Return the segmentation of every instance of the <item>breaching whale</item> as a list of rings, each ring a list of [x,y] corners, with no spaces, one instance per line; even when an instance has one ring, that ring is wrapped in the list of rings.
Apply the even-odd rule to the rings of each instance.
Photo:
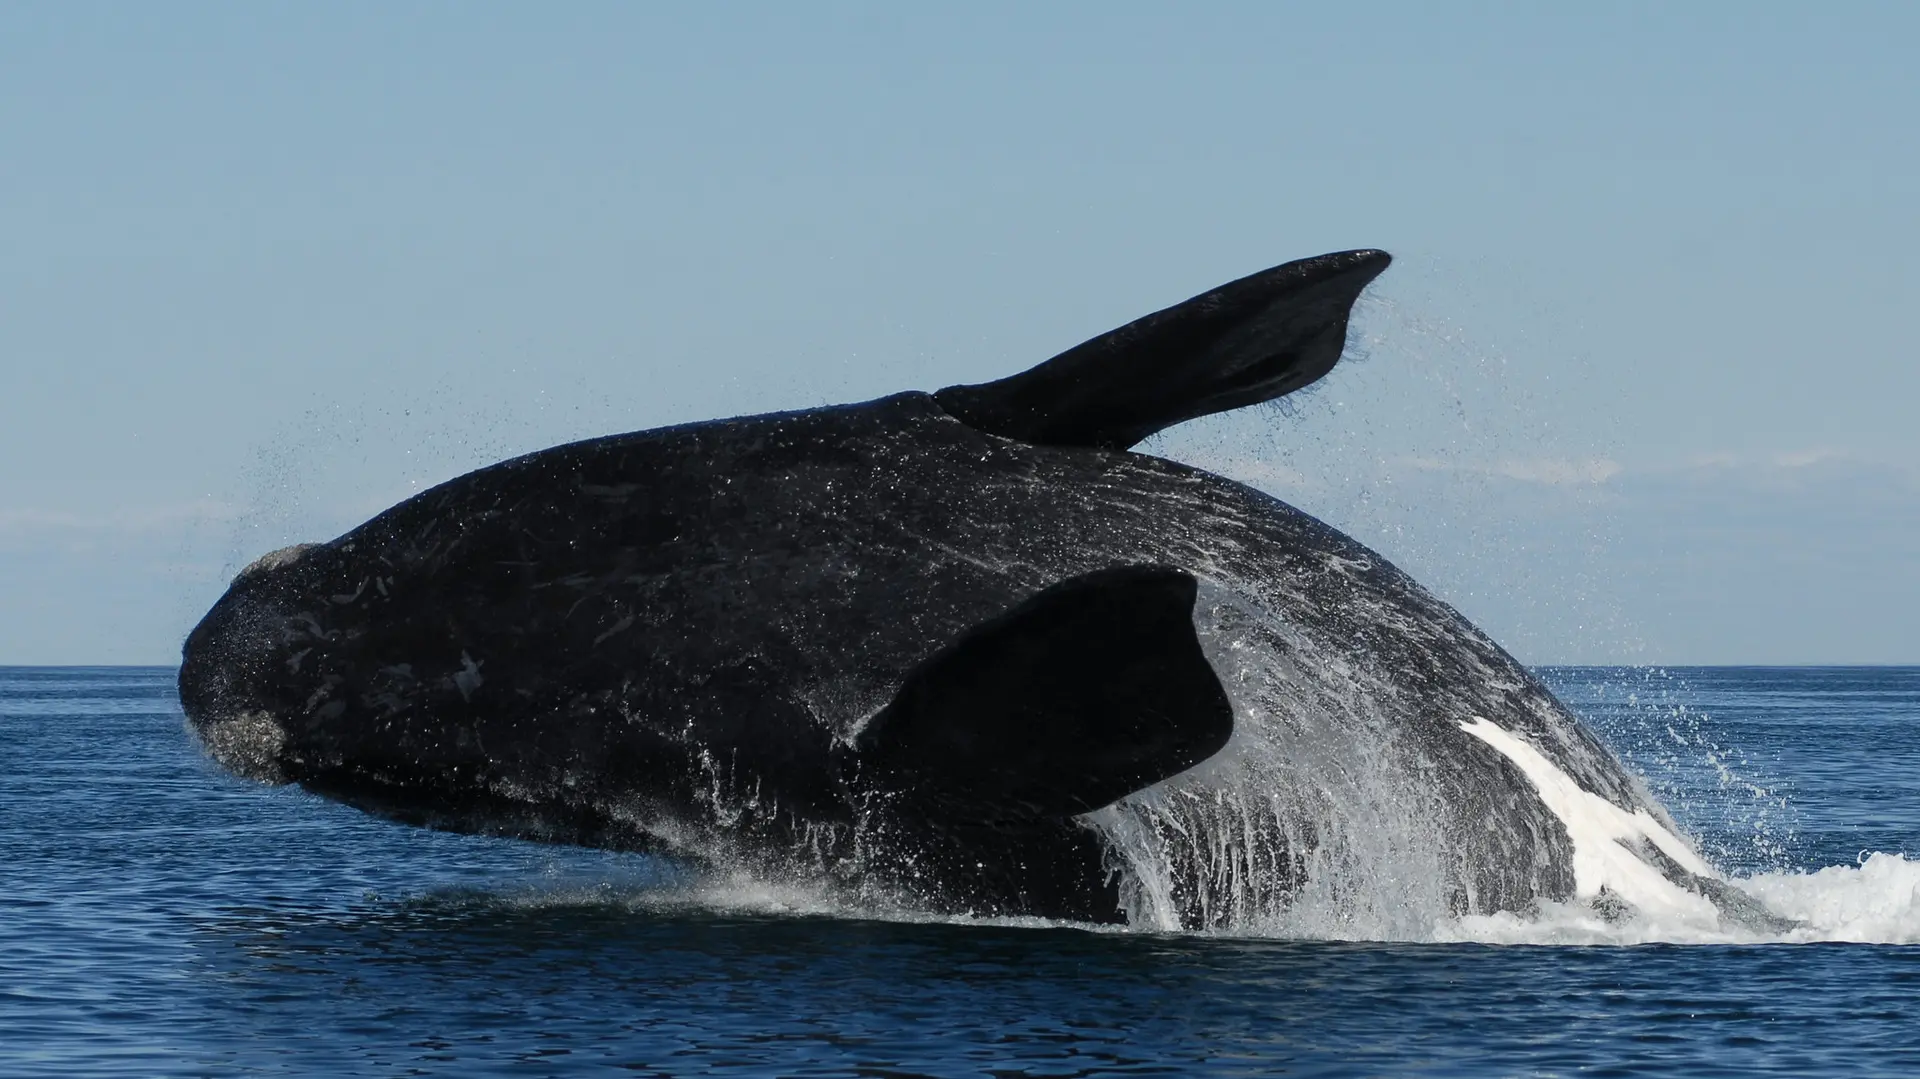
[[[1241,279],[1102,335],[1011,378],[836,407],[707,422],[575,442],[477,470],[408,499],[332,541],[273,552],[244,569],[185,642],[178,686],[191,727],[223,766],[416,825],[618,848],[816,878],[923,909],[1111,921],[1143,914],[1179,925],[1223,925],[1345,872],[1351,889],[1370,842],[1397,828],[1428,862],[1440,903],[1457,914],[1523,910],[1540,901],[1704,903],[1745,910],[1636,779],[1537,679],[1457,613],[1357,541],[1259,491],[1131,448],[1171,424],[1280,397],[1322,378],[1342,356],[1351,305],[1391,259],[1360,249],[1294,262]]]

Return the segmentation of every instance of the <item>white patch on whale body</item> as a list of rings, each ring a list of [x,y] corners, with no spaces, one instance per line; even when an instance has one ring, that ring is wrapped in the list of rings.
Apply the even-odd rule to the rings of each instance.
[[[223,768],[240,777],[274,785],[286,783],[278,762],[278,755],[285,743],[285,733],[281,726],[264,712],[249,711],[188,727]]]
[[[1642,808],[1629,811],[1583,788],[1532,745],[1484,717],[1475,717],[1472,723],[1460,722],[1461,729],[1496,750],[1518,767],[1536,789],[1543,804],[1563,823],[1573,847],[1573,866],[1577,899],[1592,900],[1605,888],[1642,912],[1659,916],[1718,923],[1718,910],[1709,900],[1671,881],[1656,867],[1641,859],[1630,847],[1637,842],[1648,842],[1686,871],[1718,881],[1722,877],[1685,842],[1664,827]]]

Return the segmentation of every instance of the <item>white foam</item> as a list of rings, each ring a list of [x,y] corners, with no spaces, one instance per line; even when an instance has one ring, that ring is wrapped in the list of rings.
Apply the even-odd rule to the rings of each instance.
[[[1773,911],[1803,924],[1774,934],[1700,915],[1698,909],[1643,907],[1635,917],[1610,921],[1586,902],[1545,903],[1524,915],[1509,912],[1437,920],[1416,936],[1397,926],[1382,935],[1358,931],[1351,920],[1325,925],[1317,933],[1296,920],[1187,934],[1197,936],[1340,940],[1373,939],[1411,943],[1477,943],[1507,945],[1587,946],[1773,944],[1840,942],[1899,945],[1920,944],[1920,864],[1899,854],[1873,853],[1856,866],[1836,866],[1809,873],[1775,873],[1728,881],[1764,902]],[[741,873],[729,873],[667,889],[643,889],[606,897],[628,908],[663,912],[697,908],[717,913],[852,918],[911,923],[970,924],[1028,928],[1071,928],[1100,932],[1167,934],[1161,924],[1118,926],[1062,922],[1038,918],[929,913],[894,904],[864,901],[796,881],[768,882]]]
[[[1279,936],[1291,939],[1382,939],[1410,943],[1476,943],[1502,945],[1626,946],[1656,943],[1700,945],[1842,942],[1899,945],[1920,945],[1920,863],[1898,854],[1873,853],[1856,866],[1836,866],[1809,873],[1773,873],[1732,881],[1779,913],[1803,921],[1802,925],[1774,935],[1735,925],[1712,925],[1695,918],[1672,918],[1657,911],[1610,922],[1586,902],[1546,903],[1525,915],[1504,913],[1439,921],[1424,935],[1355,936],[1347,924],[1324,936],[1302,932],[1298,923],[1186,935],[1243,938]],[[1016,928],[1071,929],[1105,933],[1167,933],[1165,927],[1093,925],[1035,918],[937,914],[850,895],[819,882],[762,879],[742,872],[720,872],[669,881],[575,881],[501,890],[486,899],[515,908],[599,906],[668,917],[698,912],[723,916],[842,918],[916,924],[985,925]]]
[[[1901,854],[1873,853],[1856,866],[1834,866],[1811,873],[1775,873],[1758,875],[1741,882],[1741,886],[1777,913],[1806,922],[1803,928],[1791,931],[1785,938],[1796,941],[1838,941],[1893,944],[1920,944],[1920,861],[1910,861]]]

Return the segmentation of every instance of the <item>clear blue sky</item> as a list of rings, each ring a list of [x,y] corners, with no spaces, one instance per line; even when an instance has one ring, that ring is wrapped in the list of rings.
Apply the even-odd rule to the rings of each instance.
[[[1254,269],[1323,250],[1380,245],[1401,258],[1365,302],[1356,334],[1365,353],[1288,411],[1255,410],[1173,431],[1152,448],[1250,480],[1356,533],[1439,590],[1530,662],[1920,662],[1920,381],[1913,342],[1920,212],[1920,5],[1546,4],[926,5],[41,4],[0,6],[0,664],[165,661],[237,564],[284,542],[329,537],[417,487],[515,452],[592,434],[998,377],[1145,312]]]

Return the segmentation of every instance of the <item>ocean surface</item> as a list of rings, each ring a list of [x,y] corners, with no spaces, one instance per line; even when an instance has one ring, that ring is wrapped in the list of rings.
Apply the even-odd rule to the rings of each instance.
[[[1642,1075],[1920,1075],[1920,668],[1547,669],[1541,674],[1641,774],[1710,858],[1798,927],[1767,939],[1636,920],[1611,925],[1570,909],[1442,924],[1428,938],[1385,941],[1259,938],[871,915],[796,890],[743,879],[705,879],[647,858],[425,832],[381,822],[299,792],[231,780],[206,761],[183,727],[169,668],[0,668],[0,1076],[455,1075]]]

